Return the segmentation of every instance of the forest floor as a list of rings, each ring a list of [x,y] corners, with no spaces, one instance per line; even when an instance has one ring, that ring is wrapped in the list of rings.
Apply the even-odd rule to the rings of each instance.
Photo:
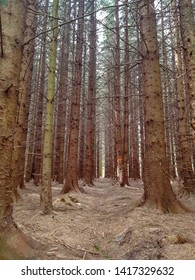
[[[109,259],[129,259],[134,260],[139,259],[143,260],[158,259],[175,259],[179,260],[188,259],[195,260],[195,217],[194,213],[180,214],[161,214],[156,211],[145,208],[134,208],[133,205],[141,198],[143,191],[143,184],[139,181],[131,181],[130,186],[121,188],[113,181],[109,179],[100,179],[94,181],[94,187],[84,186],[85,194],[59,195],[62,185],[53,183],[53,189],[54,213],[50,215],[41,215],[39,207],[39,195],[40,189],[36,187],[31,183],[27,184],[26,189],[20,190],[20,193],[23,199],[14,206],[14,217],[17,224],[23,231],[44,245],[44,251],[40,255],[40,259]],[[195,197],[190,197],[186,198],[182,198],[183,203],[195,211]]]

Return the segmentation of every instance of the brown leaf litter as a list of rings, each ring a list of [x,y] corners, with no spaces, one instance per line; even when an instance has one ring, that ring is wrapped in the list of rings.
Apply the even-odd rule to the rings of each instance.
[[[27,188],[19,191],[23,199],[14,206],[14,217],[16,222],[23,231],[42,243],[46,250],[40,254],[40,259],[127,259],[135,260],[138,259],[148,260],[153,259],[195,259],[195,218],[193,213],[181,214],[161,214],[156,211],[145,208],[133,208],[133,206],[143,193],[143,184],[139,181],[130,181],[130,187],[121,188],[113,181],[109,179],[100,179],[94,181],[95,187],[84,186],[81,180],[80,183],[85,190],[84,194],[71,193],[67,195],[59,195],[62,185],[55,183],[53,185],[53,198],[54,212],[50,215],[45,216],[40,214],[39,205],[39,196],[40,188],[35,187],[32,183],[27,184]],[[182,200],[185,204],[195,210],[195,197],[189,197]]]

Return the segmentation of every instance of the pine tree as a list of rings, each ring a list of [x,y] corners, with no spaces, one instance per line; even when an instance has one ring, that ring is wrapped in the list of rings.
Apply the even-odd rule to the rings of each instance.
[[[141,205],[148,205],[149,207],[156,208],[165,213],[170,212],[174,213],[188,211],[177,199],[171,187],[169,175],[169,170],[168,159],[166,155],[165,132],[163,111],[162,92],[159,59],[156,24],[156,18],[154,4],[154,0],[142,0],[139,7],[140,19],[141,37],[143,41],[142,57],[143,65],[143,89],[145,97],[145,147],[144,170],[144,193]]]
[[[22,46],[24,38],[25,23],[26,17],[26,5],[24,1],[14,0],[16,1],[5,1],[0,3],[1,31],[4,36],[1,36],[0,63],[0,77],[1,75],[0,84],[0,156],[1,160],[0,167],[0,245],[0,259],[9,259],[31,257],[33,252],[26,239],[25,235],[21,233],[15,224],[12,216],[13,208],[11,197],[12,190],[11,177],[11,166],[13,151],[13,143],[15,131],[18,96],[19,80],[22,58]],[[10,21],[12,24],[10,27]]]
[[[49,214],[52,210],[52,192],[51,188],[52,180],[52,148],[53,126],[54,105],[55,87],[55,76],[56,64],[57,42],[58,29],[56,28],[57,24],[58,6],[59,0],[53,0],[52,19],[51,21],[52,25],[52,33],[50,49],[49,73],[48,80],[48,89],[46,99],[45,123],[44,131],[43,150],[42,178],[41,187],[41,209],[44,214]]]

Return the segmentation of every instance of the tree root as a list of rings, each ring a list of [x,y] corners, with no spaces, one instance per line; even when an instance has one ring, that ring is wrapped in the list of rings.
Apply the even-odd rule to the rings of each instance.
[[[43,249],[43,245],[34,239],[20,231],[15,224],[12,224],[3,229],[0,230],[0,259],[3,260],[8,260],[29,259],[37,259],[38,257],[38,249]]]
[[[172,201],[166,200],[168,201],[162,201],[158,200],[156,201],[146,200],[143,195],[143,197],[133,205],[135,206],[133,207],[144,207],[156,210],[160,213],[165,214],[173,213],[174,214],[181,214],[193,212],[193,211],[184,205],[181,201],[177,200]]]
[[[188,187],[182,186],[177,192],[177,196],[180,198],[185,197],[195,196],[195,188]]]
[[[16,187],[12,192],[12,200],[14,203],[18,203],[21,199],[22,201],[22,198],[19,193]]]

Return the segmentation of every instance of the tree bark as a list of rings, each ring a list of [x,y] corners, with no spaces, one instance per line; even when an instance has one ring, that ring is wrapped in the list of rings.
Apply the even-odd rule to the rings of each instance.
[[[186,93],[190,103],[191,124],[190,131],[190,137],[193,142],[193,151],[195,147],[195,22],[193,12],[193,6],[191,0],[179,0],[179,4],[181,32],[181,36],[183,44],[184,62],[186,71],[187,89]],[[191,168],[192,164],[190,159],[188,156],[188,160],[186,157],[183,173],[184,181],[184,186],[181,192],[184,194],[195,194],[195,175]],[[186,143],[182,142],[183,146],[182,148],[184,153],[189,153],[190,141]],[[185,136],[185,142],[187,140]]]
[[[24,1],[14,0],[16,1],[8,1],[5,5],[1,4],[1,15],[3,35],[1,45],[2,46],[0,60],[0,77],[1,75],[0,84],[0,156],[1,160],[0,171],[0,248],[0,259],[10,259],[25,258],[31,256],[33,252],[20,231],[19,231],[14,222],[12,214],[13,210],[11,195],[12,190],[11,179],[11,166],[13,151],[13,144],[16,120],[19,83],[19,77],[22,59],[22,47],[24,36],[26,13],[26,5]]]
[[[94,124],[95,124],[94,120],[95,116],[94,111],[95,102],[96,80],[96,17],[94,13],[95,7],[95,0],[93,0],[91,4],[91,13],[89,37],[89,64],[88,71],[89,69],[88,84],[88,91],[87,112],[87,127],[86,148],[85,170],[85,176],[84,180],[87,185],[92,186],[93,184],[93,178],[94,172],[93,168],[94,164],[94,149],[93,145],[94,133]]]
[[[124,89],[125,93],[124,100],[124,138],[123,149],[124,163],[123,178],[123,182],[125,185],[129,185],[128,171],[129,153],[129,104],[130,82],[130,77],[129,60],[130,62],[129,55],[129,38],[128,19],[128,0],[126,0],[125,14],[124,13],[125,19],[125,23],[124,21],[125,27],[125,31],[124,29],[125,35],[125,47],[124,45],[125,51],[125,55],[124,59],[125,61],[125,65],[124,72],[125,70],[124,77]]]
[[[146,140],[144,164],[144,192],[143,199],[140,205],[145,205],[159,210],[165,213],[171,212],[174,213],[188,211],[177,199],[171,187],[169,175],[169,171],[168,160],[166,155],[165,132],[163,111],[162,92],[159,61],[158,44],[157,40],[156,19],[154,4],[154,0],[144,0],[140,2],[139,12],[140,12],[141,37],[143,41],[142,57],[143,65],[143,77],[145,101],[145,123],[146,121],[145,130]]]
[[[41,176],[42,156],[42,139],[43,111],[43,102],[45,91],[45,87],[46,57],[46,52],[47,34],[46,32],[42,34],[41,41],[41,47],[42,45],[41,52],[40,73],[40,83],[38,91],[38,98],[37,115],[35,133],[35,141],[34,154],[35,152],[34,159],[34,182],[35,186],[38,186],[40,182]],[[43,22],[43,31],[46,31],[47,27],[47,23],[48,17],[45,15]],[[48,10],[49,0],[46,0],[44,4],[45,6],[45,11],[47,14]]]
[[[32,41],[28,45],[23,46],[23,54],[19,82],[19,90],[18,109],[16,129],[14,136],[14,148],[12,158],[12,182],[14,201],[18,201],[19,195],[17,191],[17,187],[19,186],[19,177],[20,179],[22,174],[24,177],[24,165],[21,160],[22,156],[24,161],[24,156],[23,151],[25,148],[24,138],[25,134],[24,130],[26,125],[26,108],[28,105],[27,101],[31,83],[32,77],[32,71],[34,51],[34,41]],[[35,35],[36,27],[35,29],[36,23],[36,0],[32,0],[28,2],[27,8],[26,25],[24,33],[24,40],[28,40]],[[32,14],[32,10],[34,11]]]
[[[82,73],[82,62],[83,42],[84,20],[83,16],[84,14],[84,0],[79,0],[78,21],[77,37],[75,66],[74,81],[73,79],[72,98],[71,110],[70,123],[70,128],[69,141],[68,154],[67,165],[66,180],[61,193],[67,193],[71,190],[78,192],[81,191],[78,185],[78,146],[79,128],[80,106],[81,81]]]
[[[68,92],[67,94],[68,86],[68,74],[69,62],[70,40],[70,25],[66,25],[63,31],[62,43],[61,52],[62,52],[61,57],[60,73],[59,90],[59,100],[57,120],[57,126],[56,149],[56,171],[57,179],[58,183],[63,184],[64,180],[64,156],[65,150],[64,152],[65,140],[65,131],[66,123],[65,125],[66,116],[67,104]],[[66,3],[63,4],[66,6],[64,13],[66,18],[69,18],[70,12],[71,14],[71,3],[72,2],[68,1],[68,6],[65,5]]]
[[[49,214],[52,210],[52,192],[51,188],[52,180],[52,147],[53,125],[54,105],[55,83],[56,58],[57,50],[57,41],[58,29],[56,28],[52,30],[52,36],[50,48],[49,74],[48,79],[48,89],[46,98],[45,125],[44,129],[43,152],[42,177],[41,188],[41,209],[44,214]],[[52,28],[57,26],[58,6],[58,0],[53,0],[52,17],[52,21],[51,19]]]
[[[115,131],[116,150],[117,156],[117,170],[119,183],[121,187],[125,185],[124,178],[124,162],[123,145],[122,140],[121,111],[120,96],[121,92],[120,85],[121,78],[120,77],[120,45],[119,24],[119,15],[118,0],[115,0],[115,30],[116,38],[115,55],[114,76],[115,74],[114,81],[114,111]]]

